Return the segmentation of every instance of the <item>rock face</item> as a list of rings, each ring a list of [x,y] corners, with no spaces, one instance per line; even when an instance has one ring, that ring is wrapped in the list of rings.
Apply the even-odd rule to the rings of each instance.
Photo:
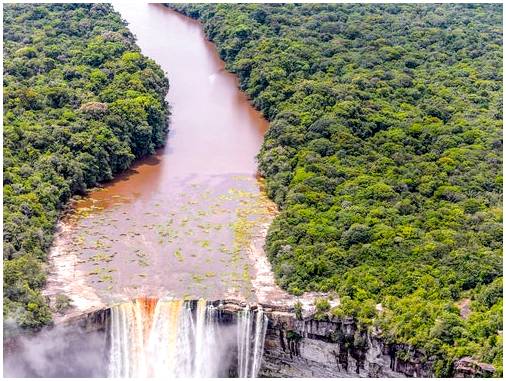
[[[386,345],[379,339],[370,334],[359,331],[353,319],[317,321],[310,318],[298,320],[290,313],[271,312],[264,349],[263,365],[260,371],[260,376],[267,377],[422,377],[432,377],[432,362],[415,350],[407,351],[408,347]],[[407,360],[403,360],[398,356],[401,352]]]
[[[455,369],[455,377],[463,378],[478,377],[492,377],[495,371],[495,369],[492,365],[478,362],[470,357],[465,357],[457,361]]]
[[[291,308],[264,304],[263,309],[269,320],[266,334],[262,364],[259,373],[259,377],[333,377],[433,377],[433,359],[427,358],[423,353],[405,345],[387,345],[376,335],[359,330],[353,319],[336,319],[316,320],[310,316],[300,320],[296,318]],[[82,364],[71,371],[65,368],[66,376],[106,377],[108,337],[110,319],[110,309],[105,308],[69,319],[54,329],[64,329],[58,336],[58,340],[62,340],[66,343],[57,345],[61,353],[58,357],[70,359],[75,364],[74,353],[80,353],[79,357],[83,357],[83,353],[98,353],[98,357],[88,357]],[[493,367],[466,357],[455,363],[455,377],[490,377],[494,371]],[[226,325],[235,324],[238,311],[245,307],[244,303],[232,300],[214,301],[213,303],[220,311],[220,324]],[[4,342],[4,366],[6,356],[18,359],[12,368],[19,367],[23,346],[30,347],[30,340],[24,337]],[[26,371],[20,377],[58,376],[60,370],[51,368],[51,372],[45,368]],[[237,367],[232,366],[228,373],[230,377],[237,377]],[[91,363],[96,365],[92,372],[85,367]],[[27,357],[27,362],[21,366],[28,366],[31,357]],[[259,308],[252,305],[252,310]],[[33,350],[28,355],[33,356]]]

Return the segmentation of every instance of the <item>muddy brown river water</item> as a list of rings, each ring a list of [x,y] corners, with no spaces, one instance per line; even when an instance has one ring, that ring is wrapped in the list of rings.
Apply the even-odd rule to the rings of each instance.
[[[165,296],[216,299],[232,297],[255,301],[253,280],[263,271],[257,267],[269,265],[263,256],[257,261],[266,230],[276,209],[261,190],[261,180],[257,179],[257,164],[255,159],[268,124],[261,114],[252,108],[244,94],[239,91],[236,77],[226,71],[214,45],[206,40],[199,23],[157,4],[131,3],[114,6],[128,23],[143,53],[156,61],[167,74],[170,82],[168,97],[172,112],[167,145],[153,156],[142,161],[110,183],[93,191],[86,197],[74,203],[74,210],[63,219],[50,254],[51,271],[46,294],[54,296],[59,293],[70,295],[75,305],[82,310],[137,296]],[[265,267],[263,276],[272,279]]]

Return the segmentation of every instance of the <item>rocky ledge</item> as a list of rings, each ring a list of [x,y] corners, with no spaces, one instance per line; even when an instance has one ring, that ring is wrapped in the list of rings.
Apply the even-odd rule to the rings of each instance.
[[[293,308],[262,304],[250,306],[253,311],[261,307],[269,319],[265,341],[262,365],[259,373],[261,377],[433,377],[433,360],[414,348],[404,345],[386,343],[377,335],[359,329],[353,319],[326,318],[318,321],[312,316],[306,316],[301,319],[296,318]],[[96,311],[67,319],[58,326],[66,329],[66,343],[79,342],[78,338],[84,334],[98,336],[97,346],[107,346],[107,333],[110,320],[110,309],[103,308]],[[454,377],[491,377],[495,370],[491,365],[479,363],[471,358],[466,357],[459,360],[455,365]],[[219,300],[211,303],[220,309],[220,323],[225,324],[233,324],[236,320],[237,312],[245,307],[245,303],[234,300]],[[15,355],[17,345],[4,341],[4,351]]]
[[[495,369],[492,365],[478,362],[470,357],[465,357],[457,361],[455,368],[455,377],[467,378],[476,377],[492,377],[495,371]]]
[[[337,319],[315,320],[311,317],[299,320],[291,313],[271,312],[269,322],[264,349],[263,365],[260,371],[260,375],[266,377],[433,377],[431,360],[426,358],[422,353],[402,345],[387,345],[379,338],[369,333],[360,331],[353,319]]]
[[[262,304],[263,309],[269,319],[264,348],[263,361],[259,377],[330,377],[334,378],[345,377],[434,377],[433,369],[434,359],[428,357],[422,352],[410,346],[401,344],[388,344],[378,335],[360,330],[353,318],[340,319],[327,317],[323,320],[316,320],[312,314],[301,319],[296,318],[293,308],[283,306]],[[491,377],[495,370],[493,366],[477,362],[468,356],[455,363],[454,377]],[[215,302],[216,306],[220,305],[225,315],[234,314],[245,305],[233,300]]]

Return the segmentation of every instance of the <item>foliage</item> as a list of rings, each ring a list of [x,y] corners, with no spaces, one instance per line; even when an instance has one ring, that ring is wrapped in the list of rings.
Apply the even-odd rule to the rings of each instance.
[[[288,341],[293,341],[297,342],[301,340],[302,338],[302,336],[298,333],[296,331],[288,330],[286,334],[286,337]]]
[[[72,301],[67,295],[63,294],[57,294],[54,306],[54,310],[59,313],[64,313],[69,309],[72,307]]]
[[[341,298],[339,305],[332,310],[333,315],[341,318],[352,317],[356,319],[363,328],[367,328],[372,326],[375,322],[375,318],[377,318],[377,313],[376,306],[373,299],[359,300],[350,298],[350,297],[346,295]]]
[[[390,340],[419,346],[439,357],[438,375],[451,374],[451,360],[465,354],[496,364],[498,376],[502,373],[501,321],[502,299],[486,287],[502,282],[502,6],[477,4],[389,4],[379,5],[349,4],[207,4],[173,5],[177,10],[202,21],[207,36],[215,43],[229,70],[238,74],[241,87],[271,123],[259,156],[260,169],[266,180],[268,194],[282,209],[269,231],[266,247],[280,286],[298,294],[305,290],[337,291],[346,303],[335,313],[350,313],[365,322],[375,320]],[[471,317],[463,320],[456,306],[461,297],[475,297]],[[374,306],[380,302],[385,312],[378,318]]]
[[[301,320],[303,319],[303,306],[301,302],[299,301],[297,301],[294,305],[294,312],[296,319]]]
[[[315,306],[316,310],[315,311],[314,318],[317,320],[322,320],[327,317],[331,306],[328,300],[324,298],[317,298],[315,302]]]
[[[23,328],[37,328],[51,321],[50,310],[40,292],[45,280],[44,263],[59,213],[72,195],[85,193],[87,189],[108,180],[131,165],[134,159],[153,153],[154,149],[164,144],[167,127],[167,106],[164,99],[168,89],[168,82],[162,70],[151,60],[141,55],[132,35],[119,16],[110,5],[96,4],[5,4],[4,9],[4,187],[4,317],[14,317]]]

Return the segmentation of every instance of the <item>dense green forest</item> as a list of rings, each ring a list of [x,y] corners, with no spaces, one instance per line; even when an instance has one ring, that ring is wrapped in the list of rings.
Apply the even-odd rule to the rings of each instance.
[[[259,156],[260,171],[266,178],[268,194],[282,210],[269,230],[266,247],[280,285],[296,295],[308,290],[337,292],[343,304],[331,312],[355,317],[365,327],[377,326],[388,341],[414,345],[435,360],[436,375],[451,375],[453,361],[467,354],[496,366],[496,376],[502,373],[502,193],[502,5],[450,5],[279,4],[275,5],[173,4],[173,8],[202,21],[207,37],[216,43],[228,69],[238,74],[241,87],[271,123]],[[470,313],[459,307],[470,304]]]
[[[164,99],[168,89],[168,82],[159,66],[140,54],[133,37],[118,14],[109,5],[97,4],[5,4],[4,9],[4,128],[3,167],[4,222],[4,318],[13,319],[23,328],[36,328],[51,322],[51,312],[40,290],[45,280],[45,261],[59,213],[72,195],[79,194],[129,167],[134,159],[153,153],[154,149],[164,144],[167,128],[168,107]]]

